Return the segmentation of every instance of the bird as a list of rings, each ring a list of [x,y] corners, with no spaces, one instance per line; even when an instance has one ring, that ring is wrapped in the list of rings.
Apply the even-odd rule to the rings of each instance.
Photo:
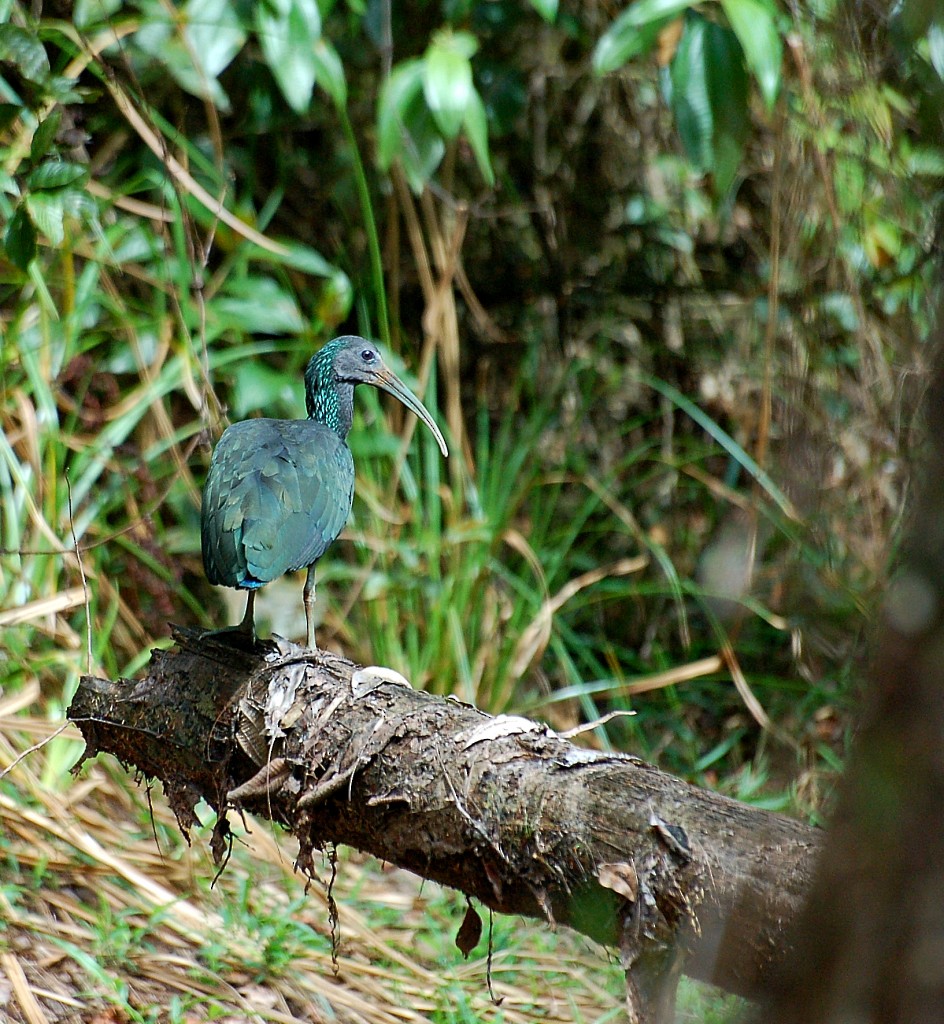
[[[246,612],[236,631],[255,641],[254,602],[257,589],[289,572],[307,568],[304,596],[308,649],[316,650],[313,609],[315,597],[315,565],[344,528],[352,509],[355,474],[353,458],[346,440],[352,425],[354,389],[364,383],[393,395],[428,426],[445,458],[449,451],[440,429],[425,406],[386,364],[376,343],[359,336],[346,334],[327,343],[310,358],[304,373],[307,419],[254,418],[233,423],[224,431],[214,449],[204,487],[201,510],[201,549],[206,578],[212,584],[247,590]]]

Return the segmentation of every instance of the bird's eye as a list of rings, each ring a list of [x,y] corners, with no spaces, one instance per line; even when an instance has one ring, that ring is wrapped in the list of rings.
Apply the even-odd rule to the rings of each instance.
[[[366,349],[362,351],[361,356],[363,362],[368,363],[372,362],[375,358],[375,354],[372,350]]]

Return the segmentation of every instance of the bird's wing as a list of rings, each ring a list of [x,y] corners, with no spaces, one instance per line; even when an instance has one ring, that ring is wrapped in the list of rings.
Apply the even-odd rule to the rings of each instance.
[[[354,468],[350,451],[336,432],[313,422],[258,419],[236,423],[224,433],[214,452],[204,492],[202,515],[202,538],[205,569],[210,582],[231,586],[258,586],[316,561],[339,534],[349,516],[353,497]]]

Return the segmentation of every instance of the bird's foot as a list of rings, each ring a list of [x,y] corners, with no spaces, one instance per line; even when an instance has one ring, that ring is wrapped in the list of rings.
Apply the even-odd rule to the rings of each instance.
[[[255,635],[254,631],[247,631],[239,625],[214,630],[206,631],[204,636],[216,640],[239,650],[251,652],[264,642]]]

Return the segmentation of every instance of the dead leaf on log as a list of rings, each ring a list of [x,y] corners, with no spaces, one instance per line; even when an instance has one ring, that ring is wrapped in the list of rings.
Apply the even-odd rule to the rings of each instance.
[[[635,902],[638,896],[639,886],[638,876],[632,863],[604,863],[598,866],[597,876],[601,885],[618,893],[631,903]]]
[[[481,919],[470,900],[467,905],[463,921],[456,936],[455,942],[457,947],[466,959],[479,942],[481,938],[483,927]]]

